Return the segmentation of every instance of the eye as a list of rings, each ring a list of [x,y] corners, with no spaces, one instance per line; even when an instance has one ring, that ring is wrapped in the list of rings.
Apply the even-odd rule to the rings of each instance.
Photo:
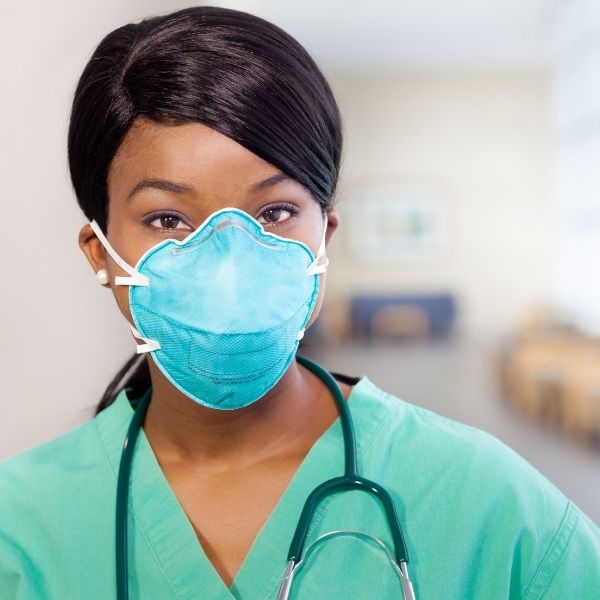
[[[278,225],[297,215],[298,213],[298,209],[291,205],[277,205],[266,208],[258,217],[257,221],[263,225]]]
[[[193,227],[186,223],[181,216],[173,213],[156,213],[145,220],[146,224],[152,227],[165,231],[183,230],[192,231]]]

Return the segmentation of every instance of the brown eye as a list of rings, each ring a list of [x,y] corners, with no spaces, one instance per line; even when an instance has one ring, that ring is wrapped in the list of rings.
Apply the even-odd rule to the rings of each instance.
[[[148,221],[149,225],[158,229],[167,230],[192,230],[192,228],[184,222],[182,218],[174,214],[165,213],[156,215]]]
[[[282,209],[277,208],[273,209],[270,209],[264,212],[265,219],[266,221],[271,223],[280,221],[281,216],[285,211]]]
[[[257,219],[258,222],[264,225],[275,224],[279,224],[284,222],[297,213],[291,207],[289,208],[282,206],[274,206],[263,211]]]
[[[167,229],[176,229],[181,220],[179,218],[171,216],[164,216],[159,218],[160,224],[162,228]]]

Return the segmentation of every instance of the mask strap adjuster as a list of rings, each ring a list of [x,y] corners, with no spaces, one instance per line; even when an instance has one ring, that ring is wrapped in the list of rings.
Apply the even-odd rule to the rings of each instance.
[[[115,285],[145,286],[149,286],[149,278],[139,273],[122,259],[111,246],[104,234],[95,220],[90,221],[91,228],[114,261],[125,271],[130,275],[129,277],[119,276],[115,276]]]
[[[162,347],[158,341],[146,338],[140,335],[136,328],[130,323],[129,324],[131,331],[135,338],[139,339],[144,341],[146,343],[136,345],[136,354],[139,354],[151,352],[159,349]]]
[[[325,256],[326,250],[326,244],[325,240],[327,228],[326,222],[325,225],[323,235],[316,258],[307,268],[306,275],[313,275],[323,273],[327,270],[327,266],[329,265],[329,259]],[[323,263],[319,264],[319,262],[323,257],[326,260]]]

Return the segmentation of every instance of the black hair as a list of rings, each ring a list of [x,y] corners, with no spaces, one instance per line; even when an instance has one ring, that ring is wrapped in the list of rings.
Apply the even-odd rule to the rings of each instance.
[[[192,122],[202,123],[231,138],[303,185],[325,211],[332,207],[340,166],[342,146],[342,126],[339,111],[330,86],[316,64],[301,44],[279,27],[261,18],[241,11],[211,6],[198,6],[144,19],[115,29],[102,39],[86,65],[75,89],[68,132],[68,157],[71,179],[78,202],[88,220],[95,219],[104,231],[108,221],[107,172],[117,150],[136,117],[143,117],[162,124],[175,125]],[[129,360],[109,385],[96,409],[96,414],[111,404],[121,389],[129,387],[135,396],[151,383],[147,359],[136,355]]]

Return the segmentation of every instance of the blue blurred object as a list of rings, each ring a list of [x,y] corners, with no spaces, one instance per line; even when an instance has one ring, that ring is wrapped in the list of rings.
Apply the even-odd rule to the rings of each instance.
[[[457,305],[455,296],[447,292],[431,294],[361,295],[352,297],[350,307],[350,314],[353,335],[358,338],[369,340],[375,336],[374,324],[383,312],[398,309],[414,309],[414,313],[406,312],[405,315],[414,314],[417,318],[420,314],[426,324],[426,336],[434,338],[441,338],[446,337],[451,333],[457,314]]]

